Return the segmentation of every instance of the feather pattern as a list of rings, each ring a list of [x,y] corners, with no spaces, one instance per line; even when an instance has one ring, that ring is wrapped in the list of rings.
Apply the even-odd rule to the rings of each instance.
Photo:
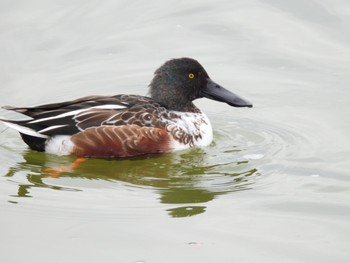
[[[122,126],[118,127],[112,126],[102,126],[91,128],[89,128],[83,132],[78,133],[72,136],[71,139],[75,146],[72,151],[73,155],[89,157],[99,157],[108,158],[117,156],[120,157],[127,157],[147,154],[148,153],[162,153],[170,151],[169,139],[169,135],[165,129],[157,128],[140,127],[136,125],[131,125],[129,126]]]
[[[77,146],[74,151],[74,155],[107,156],[109,151],[110,156],[127,156],[138,155],[147,151],[143,145],[147,145],[148,151],[163,152],[173,150],[175,141],[188,147],[202,144],[202,125],[211,125],[204,114],[195,112],[187,113],[168,110],[148,97],[133,95],[117,95],[115,96],[92,96],[64,103],[49,104],[38,107],[28,108],[21,108],[5,107],[29,116],[32,120],[22,121],[11,121],[8,125],[12,127],[21,127],[20,132],[35,137],[46,138],[57,135],[68,135],[72,137],[59,137],[63,144],[68,144],[61,138],[70,138]],[[56,139],[46,141],[51,152],[55,152],[53,145],[59,145]],[[157,133],[163,134],[165,130],[170,136],[162,135],[160,139],[150,135]],[[152,145],[166,140],[170,141],[161,147]],[[62,147],[57,146],[59,153],[66,154],[67,150],[61,151]],[[208,135],[211,141],[211,131],[207,131]],[[112,149],[108,150],[108,145],[113,145]],[[138,136],[143,139],[135,140]],[[134,139],[127,140],[128,136]],[[118,147],[122,147],[122,153]]]

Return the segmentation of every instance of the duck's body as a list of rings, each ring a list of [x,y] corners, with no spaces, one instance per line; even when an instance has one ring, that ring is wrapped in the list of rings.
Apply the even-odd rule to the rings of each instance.
[[[151,98],[137,95],[97,96],[85,97],[72,101],[29,108],[3,107],[6,109],[15,111],[30,116],[31,120],[19,121],[0,120],[10,127],[14,128],[19,131],[24,141],[31,149],[61,155],[73,155],[77,156],[106,158],[138,156],[147,154],[162,153],[198,146],[208,146],[212,140],[212,129],[208,118],[191,101],[204,96],[213,99],[226,102],[232,106],[245,107],[251,107],[251,104],[211,81],[204,69],[198,62],[192,59],[184,58],[168,61],[156,71],[150,87]]]
[[[16,129],[20,132],[24,141],[34,150],[63,155],[71,155],[97,157],[124,157],[135,156],[149,153],[168,152],[196,146],[207,146],[212,140],[212,129],[208,118],[196,108],[196,112],[183,112],[166,109],[150,98],[136,95],[117,95],[115,96],[92,96],[65,103],[52,104],[31,108],[18,108],[6,107],[6,109],[13,110],[33,118],[29,121],[6,122],[7,125]]]

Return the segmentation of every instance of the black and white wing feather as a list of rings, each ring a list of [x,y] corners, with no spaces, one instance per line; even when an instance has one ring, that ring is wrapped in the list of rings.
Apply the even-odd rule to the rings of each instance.
[[[150,123],[147,116],[151,114],[160,114],[158,109],[163,109],[150,98],[136,95],[118,95],[116,96],[90,96],[67,102],[42,105],[37,107],[21,108],[11,107],[7,106],[2,108],[21,113],[31,118],[30,120],[20,121],[1,120],[7,125],[17,130],[21,133],[31,136],[43,138],[47,138],[54,135],[72,135],[91,127],[97,127],[103,125],[113,125],[118,126],[132,124],[149,126],[156,125],[156,123]]]

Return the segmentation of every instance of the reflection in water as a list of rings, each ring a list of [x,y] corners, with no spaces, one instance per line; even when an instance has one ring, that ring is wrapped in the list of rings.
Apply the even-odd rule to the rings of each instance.
[[[175,217],[182,217],[191,216],[199,214],[204,213],[206,208],[205,206],[187,206],[183,207],[179,207],[170,209],[167,210],[170,216]]]
[[[50,188],[56,190],[68,190],[79,191],[78,189],[74,189],[57,186],[49,185],[44,183],[42,179],[46,176],[41,173],[43,165],[45,165],[45,154],[28,150],[23,156],[25,160],[24,162],[18,163],[15,167],[11,167],[8,172],[5,176],[8,177],[13,177],[16,173],[26,171],[26,177],[28,182],[27,184],[19,183],[18,188],[17,194],[11,195],[13,197],[32,197],[30,194],[30,189],[35,187],[44,188]]]
[[[126,187],[131,185],[146,188],[151,188],[159,193],[161,203],[168,204],[181,205],[167,210],[168,214],[174,217],[191,216],[205,212],[206,208],[203,204],[212,200],[217,196],[225,193],[249,189],[254,182],[250,177],[259,175],[257,171],[248,161],[235,162],[231,161],[218,164],[217,159],[212,160],[213,164],[208,161],[208,153],[201,149],[195,149],[182,153],[175,153],[149,157],[130,159],[110,160],[90,159],[81,164],[72,171],[62,174],[59,178],[75,178],[101,180],[111,184],[115,181],[127,183]],[[60,157],[28,150],[23,156],[25,161],[19,163],[14,167],[10,168],[6,176],[11,177],[20,172],[25,172],[28,183],[19,185],[17,194],[11,196],[22,197],[32,197],[31,189],[36,187],[67,191],[82,191],[83,187],[62,186],[62,180],[59,186],[52,185],[52,179],[48,185],[44,179],[50,176],[44,172],[46,168],[57,167],[71,163],[76,158],[70,157]]]

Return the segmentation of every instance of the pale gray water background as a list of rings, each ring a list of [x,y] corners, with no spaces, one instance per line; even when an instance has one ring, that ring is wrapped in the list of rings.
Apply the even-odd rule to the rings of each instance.
[[[191,150],[148,159],[117,161],[91,160],[75,170],[58,178],[49,178],[42,172],[44,168],[67,164],[74,159],[29,151],[16,132],[0,126],[0,262],[218,262],[350,262],[350,1],[343,0],[179,1],[8,1],[0,0],[0,105],[28,106],[74,99],[85,95],[130,93],[143,95],[155,69],[169,58],[188,56],[200,60],[213,80],[254,102],[254,109],[239,109],[204,99],[195,102],[211,118],[215,137],[212,145],[203,149]],[[1,110],[0,116],[15,118],[20,116]]]

